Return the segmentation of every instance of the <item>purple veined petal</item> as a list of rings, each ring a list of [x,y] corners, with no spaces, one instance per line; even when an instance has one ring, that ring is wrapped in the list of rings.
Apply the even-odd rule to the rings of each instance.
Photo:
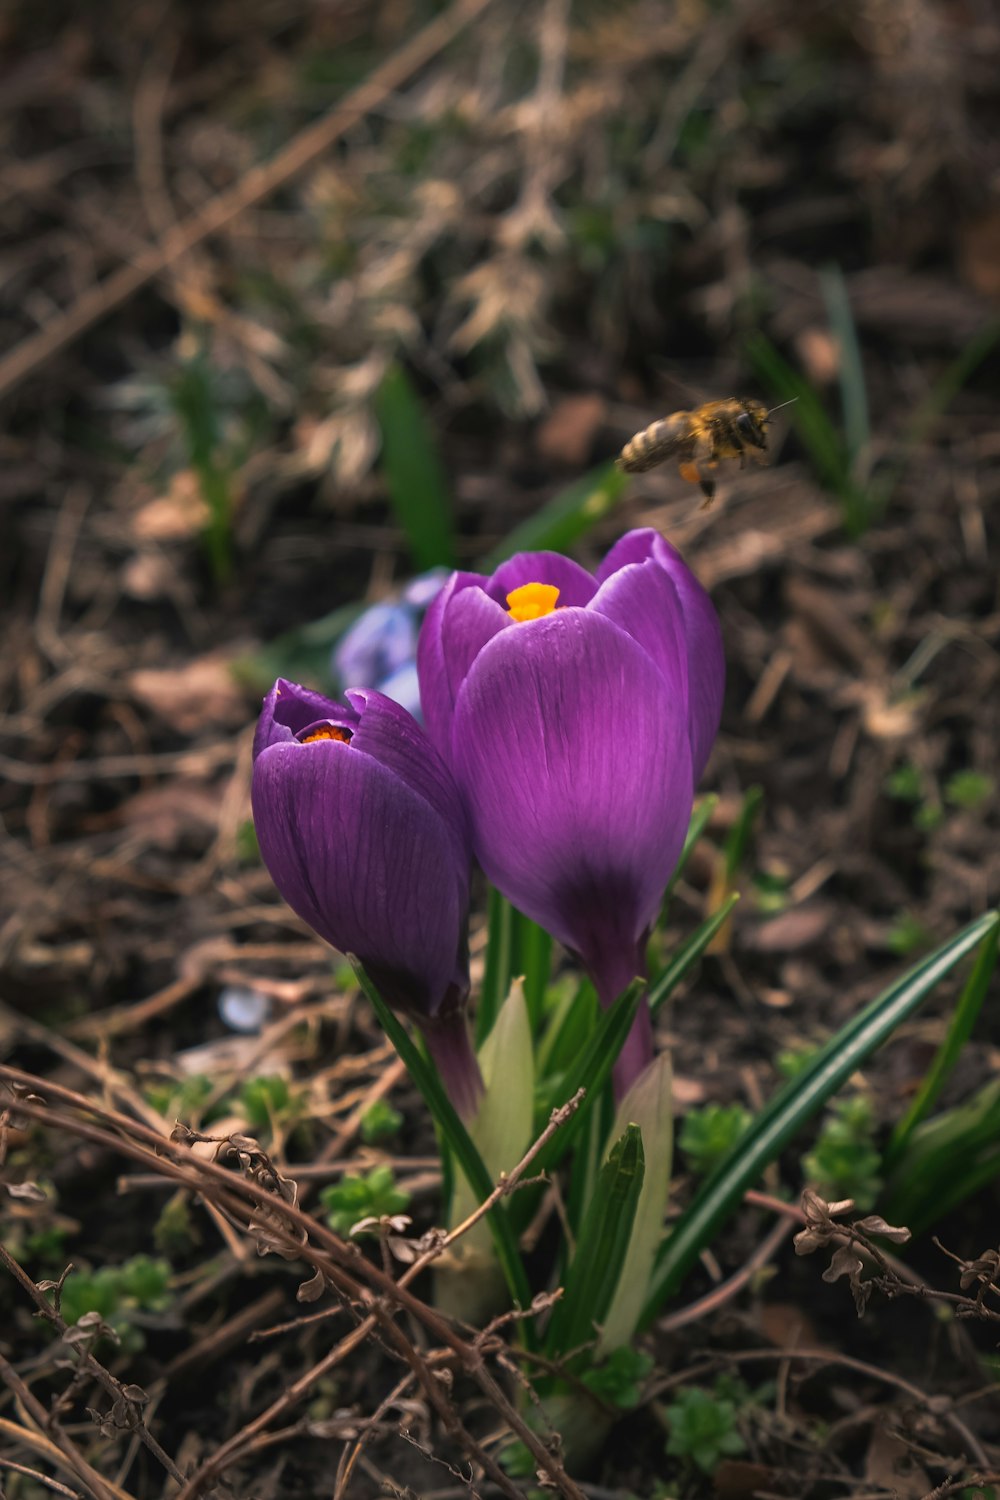
[[[592,610],[566,609],[505,631],[483,647],[458,696],[453,729],[453,766],[471,814],[474,850],[489,879],[517,906],[581,956],[597,981],[606,1005],[642,965],[641,948],[683,844],[693,801],[690,754],[686,725],[658,667],[644,649],[614,622]]]
[[[603,614],[625,630],[647,653],[662,672],[673,709],[687,724],[688,716],[688,657],[684,615],[676,587],[665,571],[651,559],[643,563],[628,565],[617,570],[602,584],[590,606],[591,611]]]
[[[264,749],[273,744],[294,742],[296,737],[318,722],[352,725],[356,717],[355,711],[317,692],[279,678],[264,699],[254,738],[253,756],[255,760]]]
[[[273,744],[259,755],[254,767],[252,786],[253,815],[262,857],[280,893],[296,913],[335,948],[358,955],[389,1003],[421,1017],[433,1017],[442,1007],[453,1008],[468,992],[464,947],[464,921],[453,834],[425,798],[404,783],[398,774],[351,744],[325,739],[309,744]]]
[[[452,720],[456,696],[467,671],[481,647],[500,630],[511,624],[509,614],[483,591],[484,579],[475,574],[456,573],[432,603],[422,625],[418,643],[417,660],[421,705],[427,733],[444,756],[448,758]]]
[[[624,566],[653,559],[671,579],[677,590],[684,616],[688,655],[689,720],[695,784],[701,778],[720,724],[725,684],[725,662],[721,629],[716,611],[707,593],[675,548],[656,530],[645,528],[629,532],[615,544],[599,566],[596,576],[601,584]]]
[[[539,583],[557,586],[560,592],[557,607],[561,608],[587,605],[594,596],[597,586],[593,577],[578,564],[562,554],[544,551],[517,554],[502,564],[488,580],[482,580],[485,591],[501,606],[506,607],[507,594],[526,584]]]
[[[469,829],[463,805],[451,772],[424,731],[404,708],[382,692],[371,689],[348,689],[346,696],[357,718],[350,749],[368,756],[393,773],[410,789],[425,800],[449,831],[453,842],[456,869],[463,890],[467,890],[471,857]]]

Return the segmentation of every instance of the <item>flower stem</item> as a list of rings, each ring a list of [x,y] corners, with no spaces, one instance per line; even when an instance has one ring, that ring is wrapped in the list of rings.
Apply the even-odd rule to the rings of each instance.
[[[455,1110],[466,1125],[475,1117],[484,1088],[483,1081],[471,1041],[465,1013],[461,1011],[447,1016],[428,1020],[421,1020],[420,1024],[428,1049]]]
[[[616,1104],[620,1103],[625,1094],[637,1078],[653,1060],[653,1039],[651,1018],[647,998],[643,995],[632,1026],[613,1067],[614,1093]]]

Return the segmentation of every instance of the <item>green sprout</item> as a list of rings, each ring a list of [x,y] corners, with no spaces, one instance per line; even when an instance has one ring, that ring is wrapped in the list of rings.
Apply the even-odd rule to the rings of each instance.
[[[319,1196],[327,1213],[327,1222],[338,1234],[347,1235],[360,1220],[394,1215],[405,1210],[410,1202],[410,1195],[396,1186],[393,1171],[387,1166],[381,1165],[374,1168],[365,1176],[347,1175],[338,1183],[324,1188]]]
[[[378,1099],[365,1112],[360,1123],[360,1132],[362,1140],[367,1144],[371,1145],[391,1137],[397,1133],[403,1122],[403,1115],[385,1099]]]
[[[851,1197],[861,1211],[866,1211],[873,1206],[880,1183],[881,1156],[874,1143],[874,1113],[870,1100],[862,1093],[834,1101],[812,1150],[803,1160],[803,1170],[808,1180],[816,1185],[822,1195],[831,1199]]]
[[[702,1175],[709,1173],[728,1153],[743,1134],[750,1122],[751,1115],[739,1104],[728,1106],[710,1104],[701,1109],[690,1111],[686,1117],[677,1143],[687,1157],[691,1170]]]
[[[665,1449],[669,1455],[688,1461],[705,1474],[711,1474],[722,1458],[743,1452],[745,1445],[737,1426],[737,1409],[733,1400],[698,1387],[681,1390],[676,1401],[665,1409],[670,1432]]]

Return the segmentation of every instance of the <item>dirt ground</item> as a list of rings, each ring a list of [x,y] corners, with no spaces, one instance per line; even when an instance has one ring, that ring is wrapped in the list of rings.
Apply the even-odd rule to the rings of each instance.
[[[326,1224],[317,1189],[376,1162],[391,1165],[419,1232],[440,1221],[440,1182],[424,1108],[353,988],[274,892],[248,829],[250,748],[261,681],[278,665],[295,675],[303,643],[263,649],[349,603],[381,599],[418,570],[379,456],[379,390],[390,367],[406,369],[453,494],[456,556],[467,567],[663,412],[732,393],[800,403],[775,419],[768,465],[724,471],[712,509],[668,465],[641,476],[572,549],[588,565],[627,527],[656,525],[680,548],[717,601],[729,660],[725,720],[703,787],[720,799],[672,908],[678,940],[706,914],[718,853],[753,786],[763,789],[727,950],[705,959],[660,1030],[676,1057],[678,1112],[712,1103],[758,1108],[780,1082],[780,1057],[824,1040],[914,958],[996,903],[999,895],[1000,21],[990,0],[847,0],[836,6],[727,0],[478,0],[452,8],[418,0],[271,0],[27,5],[0,14],[0,1057],[7,1114],[0,1170],[0,1496],[455,1497],[532,1491],[489,1458],[524,1406],[505,1328],[483,1346],[428,1312],[429,1277],[398,1316]],[[691,1321],[671,1315],[645,1339],[655,1369],[595,1464],[571,1482],[552,1456],[542,1492],[605,1497],[924,1497],[998,1492],[1000,1433],[995,1331],[924,1296],[875,1297],[859,1321],[847,1287],[782,1240],[736,1296],[709,1296],[754,1255],[773,1222],[749,1202],[686,1285],[674,1311],[707,1297]],[[877,1144],[900,1118],[944,1033],[959,983],[951,979],[851,1084]],[[1000,1244],[998,1183],[987,1179],[899,1251],[919,1285],[960,1293],[953,1254],[970,1261]],[[666,1456],[663,1411],[678,1389],[726,1376],[743,1447],[708,1474]],[[122,1342],[53,1332],[36,1305],[70,1261],[105,1289],[92,1294]],[[312,1224],[301,1257],[256,1254],[269,1229],[232,1183],[290,1195]],[[1000,1072],[996,983],[941,1103],[967,1100]],[[209,1135],[264,1139],[212,1175],[213,1146],[166,1139],[175,1118]],[[772,1171],[762,1189],[795,1200],[815,1128]],[[404,1116],[387,1142],[366,1142],[361,1120],[384,1097]],[[219,999],[249,989],[260,1014],[250,1031],[227,1026]],[[142,1289],[115,1292],[103,1271],[149,1256]],[[297,1301],[323,1253],[335,1268],[315,1306]],[[288,1087],[261,1100],[245,1081],[277,1077]],[[692,1191],[679,1156],[677,1202]]]

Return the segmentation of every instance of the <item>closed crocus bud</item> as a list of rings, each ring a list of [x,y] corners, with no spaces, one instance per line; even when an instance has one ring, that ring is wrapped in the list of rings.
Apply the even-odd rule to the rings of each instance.
[[[296,913],[337,950],[357,955],[387,1003],[411,1016],[421,1028],[456,1109],[468,1120],[475,1112],[482,1084],[466,1027],[465,1008],[469,987],[467,941],[470,860],[468,830],[459,795],[447,766],[412,717],[382,693],[368,689],[348,690],[346,707],[280,678],[265,699],[255,738],[252,795],[254,821],[262,857],[280,893]]]
[[[417,649],[421,696],[427,730],[455,774],[471,819],[474,851],[490,880],[518,907],[580,956],[606,1006],[644,969],[644,948],[689,826],[695,780],[707,760],[718,727],[724,681],[721,636],[713,605],[674,549],[653,530],[626,534],[593,576],[561,554],[518,554],[489,577],[457,572],[429,608]],[[648,1010],[643,1006],[615,1068],[619,1096],[650,1060],[653,1045]]]

